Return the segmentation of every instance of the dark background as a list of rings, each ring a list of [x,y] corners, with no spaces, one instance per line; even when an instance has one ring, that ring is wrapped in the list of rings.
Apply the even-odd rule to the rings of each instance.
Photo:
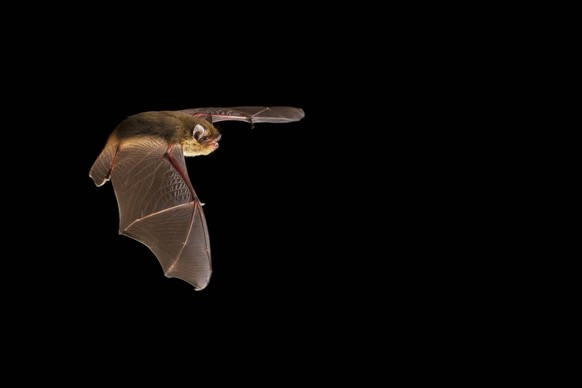
[[[28,50],[35,56],[12,64],[27,71],[23,76],[13,76],[14,90],[7,91],[16,123],[15,140],[5,142],[7,150],[16,151],[12,163],[31,166],[29,170],[13,169],[16,217],[10,223],[14,259],[5,262],[5,297],[9,327],[24,331],[33,351],[50,357],[55,348],[73,356],[102,351],[117,357],[120,349],[152,356],[153,348],[165,349],[157,357],[174,360],[177,349],[223,362],[226,355],[242,361],[258,351],[267,360],[298,351],[310,360],[303,368],[324,368],[318,363],[326,357],[349,360],[363,348],[399,334],[384,327],[386,315],[400,325],[409,323],[402,309],[416,289],[404,286],[399,265],[415,252],[394,249],[409,226],[393,219],[404,205],[392,195],[405,187],[394,183],[412,161],[394,156],[401,153],[393,118],[406,98],[387,86],[402,77],[386,68],[375,74],[377,51],[368,50],[336,33],[309,37],[299,33],[296,25],[276,28],[257,24],[256,36],[239,37],[233,31],[224,42],[212,35],[200,36],[201,27],[189,29],[186,41],[158,38],[152,28],[136,29],[134,39],[106,39],[98,35],[87,35],[80,46],[72,30],[46,37],[39,34]],[[304,109],[306,118],[297,123],[248,125],[235,122],[217,123],[223,135],[218,151],[208,156],[186,159],[194,189],[203,202],[212,248],[213,275],[206,289],[197,292],[183,280],[166,278],[155,256],[143,244],[118,234],[118,211],[111,183],[97,188],[87,174],[114,127],[127,116],[148,110],[175,110],[207,106],[226,107],[241,105],[289,105]],[[277,46],[262,39],[266,33],[276,37]]]
[[[451,121],[439,116],[442,86],[434,87],[422,77],[443,78],[426,72],[431,59],[414,57],[397,46],[406,44],[395,34],[387,43],[351,37],[351,20],[337,20],[337,28],[330,32],[316,20],[311,23],[301,14],[292,25],[247,21],[256,29],[239,37],[239,29],[230,29],[225,40],[195,24],[185,24],[189,29],[160,37],[151,25],[133,30],[131,38],[107,39],[94,33],[77,40],[74,28],[51,35],[38,34],[30,44],[17,47],[29,57],[16,55],[6,60],[14,71],[6,71],[6,118],[5,156],[10,158],[4,182],[9,182],[7,212],[3,274],[5,332],[19,337],[14,351],[35,355],[42,361],[52,359],[56,350],[77,361],[98,353],[117,361],[114,367],[127,372],[127,362],[138,357],[150,360],[146,369],[139,364],[135,374],[149,376],[152,370],[168,375],[182,369],[189,380],[210,374],[199,363],[227,366],[211,377],[229,376],[230,367],[249,361],[255,369],[246,369],[254,381],[266,368],[282,379],[295,377],[303,383],[312,370],[321,378],[352,376],[357,381],[413,357],[445,337],[438,331],[449,324],[448,304],[464,291],[449,280],[455,276],[453,256],[463,252],[463,238],[447,229],[452,205],[466,193],[448,191],[446,159],[458,164],[441,145]],[[175,110],[206,106],[225,107],[241,105],[289,105],[304,109],[306,118],[297,123],[249,125],[235,122],[217,123],[223,135],[219,150],[208,156],[186,159],[190,178],[204,206],[212,252],[213,274],[207,289],[197,292],[183,280],[166,278],[155,256],[145,246],[118,233],[118,211],[111,183],[97,188],[87,174],[114,127],[127,116],[148,110]],[[101,365],[90,362],[85,366],[88,376],[101,375]],[[457,226],[471,232],[462,219]]]
[[[25,290],[28,308],[50,316],[65,326],[97,327],[117,334],[141,325],[156,338],[160,320],[164,322],[162,332],[183,333],[185,327],[226,334],[245,329],[258,336],[263,325],[279,330],[291,328],[323,331],[332,322],[355,316],[363,307],[358,299],[370,283],[366,281],[374,272],[370,266],[383,252],[366,253],[367,244],[362,239],[364,224],[357,222],[360,207],[371,198],[357,189],[363,179],[357,156],[372,138],[357,133],[367,128],[353,110],[357,106],[346,81],[338,84],[334,78],[339,75],[320,63],[305,63],[286,53],[252,57],[219,58],[222,68],[192,59],[170,66],[166,63],[139,67],[142,58],[129,55],[131,62],[95,63],[82,52],[74,64],[49,71],[45,69],[35,76],[34,113],[35,129],[42,140],[31,145],[39,149],[29,158],[37,164],[36,189],[24,192],[36,206],[33,214],[42,231],[25,248],[35,252],[18,269],[27,276],[18,286]],[[218,150],[211,155],[187,159],[189,174],[197,194],[203,202],[211,241],[213,274],[207,289],[197,292],[183,280],[166,278],[155,256],[143,244],[118,234],[118,210],[111,183],[97,188],[87,174],[115,126],[129,115],[150,110],[175,110],[205,106],[226,107],[239,105],[287,105],[302,108],[306,117],[297,123],[251,125],[235,122],[217,123],[223,136]],[[247,337],[236,335],[235,339],[246,342]]]
[[[491,246],[487,241],[473,243],[481,234],[471,224],[480,221],[483,201],[470,200],[487,184],[469,185],[466,179],[480,175],[465,162],[478,143],[474,130],[490,112],[472,113],[472,90],[480,91],[481,71],[461,73],[461,88],[455,87],[455,78],[466,65],[441,48],[450,41],[405,20],[396,12],[387,14],[365,6],[325,9],[325,15],[295,4],[272,9],[269,16],[245,3],[240,10],[212,3],[209,10],[153,9],[151,17],[112,10],[99,17],[99,10],[90,10],[91,21],[77,10],[62,9],[64,17],[42,17],[47,26],[35,23],[28,11],[19,31],[10,27],[3,40],[3,126],[4,188],[3,322],[5,358],[28,368],[17,377],[39,376],[30,366],[64,359],[49,371],[61,380],[74,370],[86,378],[107,377],[118,369],[133,377],[162,373],[165,378],[196,380],[223,377],[306,381],[336,379],[361,382],[368,377],[390,378],[392,370],[403,370],[407,377],[422,375],[426,365],[437,365],[455,337],[468,347],[457,352],[464,360],[482,331],[469,332],[480,315],[471,315],[470,306],[480,306],[469,291],[481,271],[474,259]],[[118,212],[111,183],[97,189],[87,174],[112,129],[126,117],[142,111],[238,105],[290,105],[302,108],[307,116],[299,123],[249,126],[241,123],[219,123],[223,136],[220,147],[213,155],[188,159],[189,176],[204,205],[211,242],[214,273],[207,288],[199,293],[182,280],[165,278],[156,257],[142,244],[118,234]],[[463,58],[463,46],[453,48]]]

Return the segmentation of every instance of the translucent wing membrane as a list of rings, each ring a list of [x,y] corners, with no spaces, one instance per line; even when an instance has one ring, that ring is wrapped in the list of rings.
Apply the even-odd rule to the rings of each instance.
[[[188,109],[181,111],[196,116],[201,116],[212,115],[212,122],[223,121],[244,121],[252,124],[261,123],[287,123],[301,120],[304,116],[303,110],[294,107],[282,106],[267,107],[239,106],[241,107],[223,108],[216,108],[212,107]]]

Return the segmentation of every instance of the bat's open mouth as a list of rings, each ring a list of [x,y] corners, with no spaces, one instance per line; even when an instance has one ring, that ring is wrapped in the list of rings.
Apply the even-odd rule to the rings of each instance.
[[[221,138],[221,136],[220,134],[217,136],[212,140],[210,140],[210,145],[215,149],[216,149],[220,146],[219,145],[218,143]]]

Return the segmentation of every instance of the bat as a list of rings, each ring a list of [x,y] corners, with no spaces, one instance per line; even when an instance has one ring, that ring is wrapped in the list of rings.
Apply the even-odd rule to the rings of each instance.
[[[194,286],[194,290],[202,290],[208,285],[212,271],[209,234],[201,202],[197,196],[188,174],[185,158],[209,154],[217,150],[221,135],[213,123],[221,121],[243,121],[253,125],[257,123],[287,123],[301,120],[304,116],[303,109],[285,106],[263,107],[241,106],[228,108],[214,107],[199,108],[171,111],[151,111],[139,113],[128,117],[116,126],[88,173],[98,187],[111,180],[117,201],[119,214],[119,234],[135,239],[148,247],[159,261],[166,277],[181,279]]]

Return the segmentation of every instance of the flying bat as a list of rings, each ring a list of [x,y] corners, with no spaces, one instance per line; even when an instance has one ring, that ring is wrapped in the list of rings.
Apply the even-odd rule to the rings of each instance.
[[[208,284],[212,272],[210,242],[202,204],[196,194],[188,175],[185,158],[210,154],[217,149],[221,135],[213,123],[221,121],[243,121],[253,125],[259,123],[285,123],[299,121],[304,117],[303,109],[285,106],[265,107],[242,106],[227,108],[211,107],[169,111],[148,111],[129,116],[114,129],[90,170],[89,175],[99,187],[111,179],[117,201],[119,213],[119,233],[132,238],[144,244],[155,254],[166,276],[182,279],[194,286],[195,290],[203,290]]]

